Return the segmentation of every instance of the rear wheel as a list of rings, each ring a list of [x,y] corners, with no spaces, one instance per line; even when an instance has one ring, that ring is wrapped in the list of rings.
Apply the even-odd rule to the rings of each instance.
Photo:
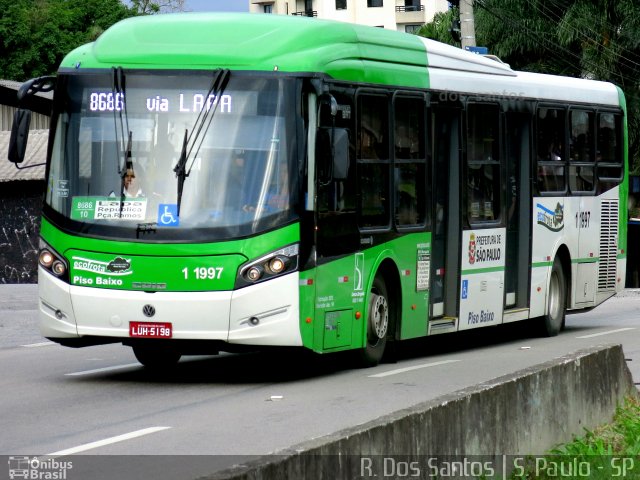
[[[164,370],[173,368],[177,364],[181,357],[181,354],[177,351],[167,346],[151,345],[137,345],[132,348],[137,360],[148,369],[153,370]]]
[[[553,264],[551,274],[548,293],[548,305],[546,314],[541,318],[541,329],[543,334],[550,337],[555,336],[564,328],[567,297],[567,288],[564,271],[560,260],[556,257]]]
[[[376,276],[371,289],[367,311],[367,326],[366,345],[360,352],[360,358],[362,366],[374,366],[380,363],[386,346],[388,334],[390,330],[390,324],[391,312],[388,294],[384,280],[381,276]]]

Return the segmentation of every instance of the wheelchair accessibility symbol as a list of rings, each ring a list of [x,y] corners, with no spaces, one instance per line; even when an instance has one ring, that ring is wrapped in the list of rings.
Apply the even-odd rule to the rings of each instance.
[[[177,214],[177,204],[160,204],[158,208],[158,218],[157,222],[158,226],[171,227],[175,227],[179,226],[179,218]]]
[[[467,299],[468,297],[468,288],[469,288],[468,284],[468,280],[463,280],[462,283],[461,299]]]

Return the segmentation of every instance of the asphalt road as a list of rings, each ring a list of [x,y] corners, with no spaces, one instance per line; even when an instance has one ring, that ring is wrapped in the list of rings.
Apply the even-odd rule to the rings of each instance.
[[[0,455],[203,455],[208,457],[188,457],[189,475],[201,474],[246,460],[250,456],[267,454],[368,421],[382,415],[594,345],[622,343],[634,380],[640,383],[640,292],[630,290],[589,312],[567,316],[567,329],[556,338],[536,338],[525,322],[401,343],[395,363],[384,363],[372,369],[355,369],[346,355],[318,356],[289,351],[208,357],[185,357],[175,371],[153,376],[138,364],[130,349],[117,344],[72,350],[46,341],[37,333],[36,286],[0,286]],[[178,478],[175,469],[186,462],[165,462],[156,456],[154,478]],[[92,456],[94,465],[106,459]],[[0,464],[0,480],[7,474]]]

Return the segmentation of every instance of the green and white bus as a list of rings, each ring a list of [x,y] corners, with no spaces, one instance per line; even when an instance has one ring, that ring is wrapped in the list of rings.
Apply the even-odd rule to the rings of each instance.
[[[512,71],[509,65],[413,35],[351,24],[286,16],[199,13],[138,17],[115,24],[94,41],[67,54],[55,78],[38,78],[23,85],[21,97],[55,85],[39,254],[39,308],[42,335],[65,346],[78,347],[115,342],[130,346],[143,365],[159,368],[176,363],[181,355],[270,346],[301,347],[320,353],[355,350],[367,366],[377,364],[389,342],[536,318],[546,335],[556,335],[564,325],[565,311],[593,308],[622,289],[625,276],[628,172],[625,101],[620,89],[609,83]],[[14,125],[13,162],[22,160],[27,114],[21,110]]]

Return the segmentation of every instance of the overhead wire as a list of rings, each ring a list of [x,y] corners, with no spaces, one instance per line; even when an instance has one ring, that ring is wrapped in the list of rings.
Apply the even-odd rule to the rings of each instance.
[[[553,14],[551,10],[547,8],[547,11],[539,6],[535,0],[529,2],[540,14],[552,22],[556,22],[559,24],[564,21],[563,17]],[[576,33],[591,43],[596,44],[595,38],[599,37],[601,33],[585,24],[585,30],[592,33],[593,37],[574,27],[569,27]],[[636,62],[621,53],[615,52],[611,52],[625,61],[640,67],[640,63]],[[627,49],[620,45],[619,48],[621,51],[625,51],[637,57],[637,53]],[[616,30],[615,26],[605,21],[604,24],[612,31]],[[600,43],[598,45],[605,49],[612,50],[610,47]],[[561,6],[553,0],[549,0],[551,4],[561,8]]]
[[[529,28],[521,22],[515,22],[509,18],[506,18],[485,4],[485,0],[476,0],[475,3],[476,4],[489,13],[500,20],[516,28],[523,29],[533,37],[539,38],[545,45],[542,45],[545,50],[547,50],[550,56],[558,60],[571,66],[574,66],[567,59],[556,54],[554,49],[558,47],[562,49],[568,54],[578,60],[582,60],[580,56],[563,47],[560,47],[555,43],[545,37],[538,32]],[[549,48],[547,44],[551,44],[554,48]]]
[[[476,0],[476,4],[489,13],[499,19],[513,26],[524,30],[535,38],[539,39],[544,43],[543,48],[548,51],[551,57],[562,62],[567,63],[567,59],[562,57],[555,53],[555,49],[561,49],[566,54],[574,58],[582,64],[586,66],[591,70],[595,70],[600,67],[595,63],[586,59],[567,48],[561,46],[547,38],[539,32],[530,29],[521,22],[514,21],[501,15],[490,7],[486,5],[486,0]],[[619,74],[618,77],[626,81],[630,84],[634,84],[638,81],[625,75]],[[552,48],[547,47],[550,43],[554,47]]]

